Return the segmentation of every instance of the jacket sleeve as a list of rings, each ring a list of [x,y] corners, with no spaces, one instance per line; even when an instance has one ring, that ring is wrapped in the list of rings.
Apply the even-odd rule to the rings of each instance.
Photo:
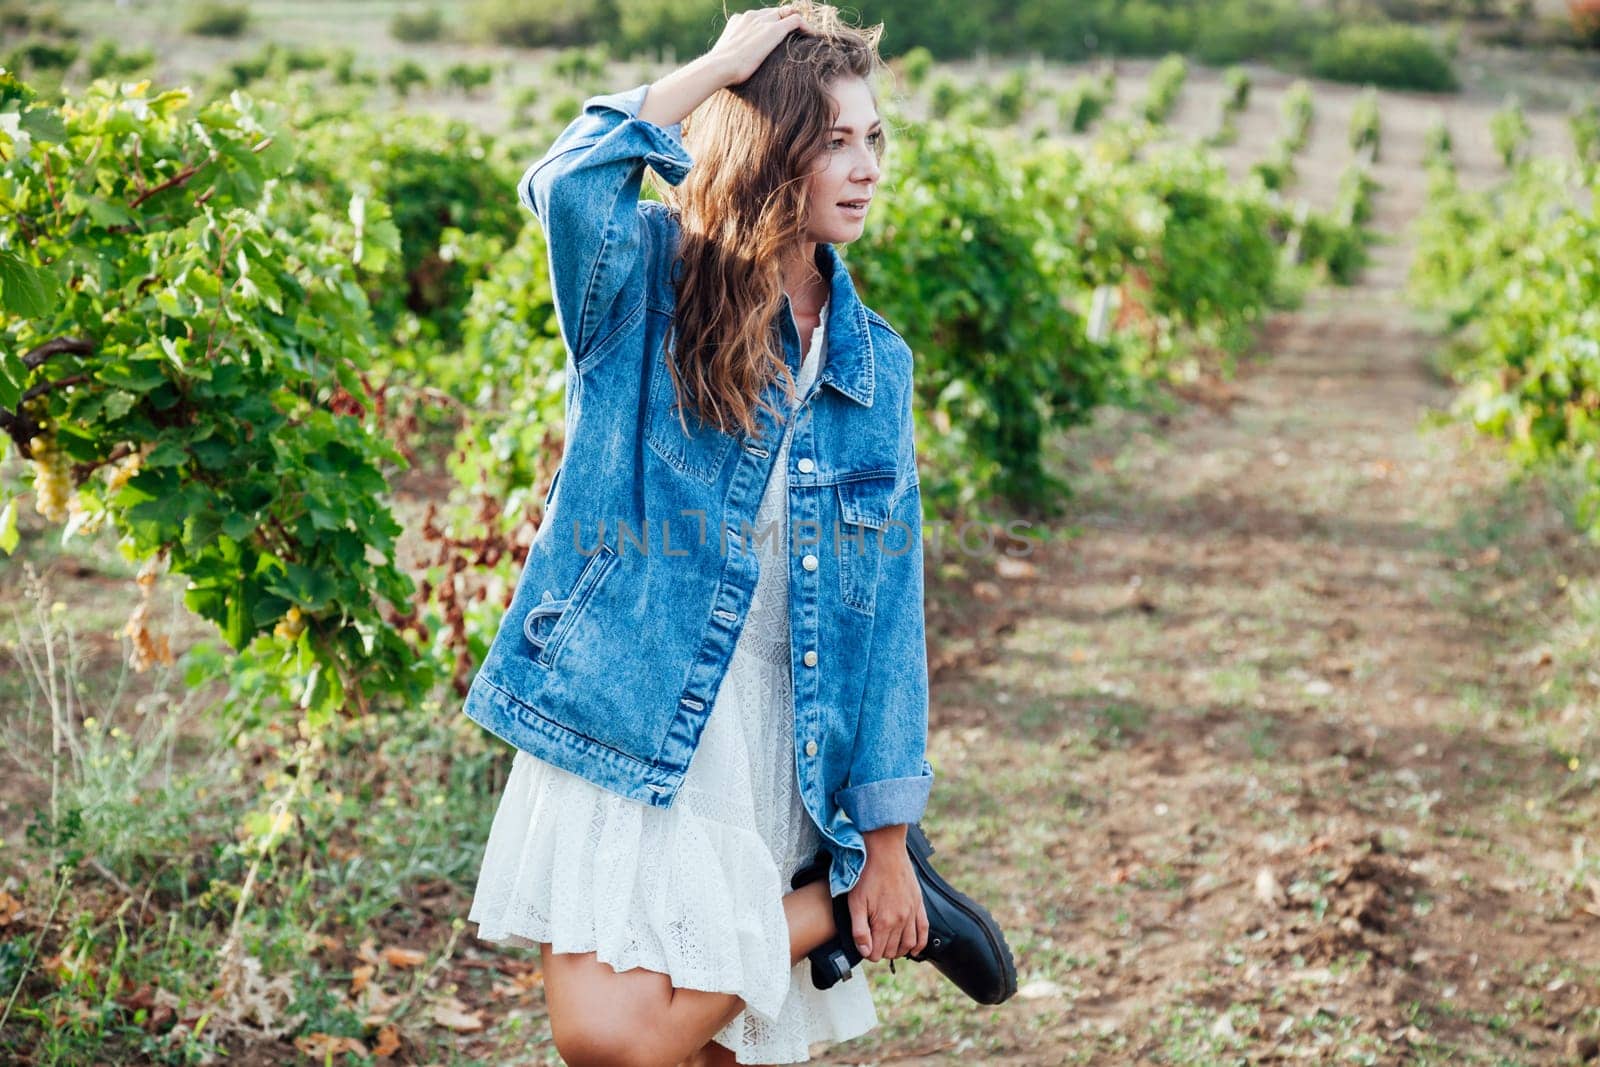
[[[867,678],[847,786],[836,793],[835,800],[857,828],[863,831],[920,820],[926,808],[934,776],[926,757],[929,688],[924,607],[923,518],[911,424],[911,391],[908,387],[901,418],[901,469],[907,472],[890,509],[890,521],[883,531],[875,615],[868,649]]]
[[[577,365],[582,368],[596,345],[610,334],[608,327],[645,297],[643,219],[639,206],[644,164],[649,163],[669,184],[678,185],[694,162],[681,143],[681,122],[664,127],[636,117],[650,87],[647,83],[623,92],[593,96],[585,101],[581,113],[558,136],[542,158],[530,165],[518,183],[518,199],[537,217],[546,234],[551,282],[560,329]]]

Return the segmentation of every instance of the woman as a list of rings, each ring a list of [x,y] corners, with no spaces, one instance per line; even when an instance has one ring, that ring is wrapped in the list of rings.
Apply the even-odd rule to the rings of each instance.
[[[855,1037],[878,1021],[865,981],[841,981],[860,960],[926,959],[985,1004],[1013,993],[1016,973],[993,918],[933,873],[919,827],[933,778],[926,752],[927,679],[922,606],[921,508],[911,427],[911,352],[888,324],[861,303],[833,243],[856,240],[879,179],[884,137],[871,88],[877,35],[843,26],[830,6],[791,5],[734,14],[710,52],[647,87],[593,98],[519,184],[519,196],[546,229],[558,322],[569,350],[566,452],[516,593],[465,704],[465,714],[519,749],[488,842],[471,915],[483,940],[540,945],[553,1038],[567,1063],[676,1063],[699,1050],[712,1062],[779,1063],[807,1060],[810,1042]],[[667,180],[671,204],[639,199],[645,164]]]

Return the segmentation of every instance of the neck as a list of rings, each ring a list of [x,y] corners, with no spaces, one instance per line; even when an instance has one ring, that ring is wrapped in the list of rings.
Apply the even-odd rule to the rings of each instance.
[[[789,298],[792,306],[797,306],[807,311],[815,311],[825,301],[827,293],[827,283],[817,262],[817,243],[813,241],[803,241],[793,255],[785,261],[782,269],[783,287]]]

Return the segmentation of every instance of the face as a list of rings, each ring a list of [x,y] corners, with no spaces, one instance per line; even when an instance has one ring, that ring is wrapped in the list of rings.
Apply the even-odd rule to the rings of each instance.
[[[828,88],[837,111],[834,127],[807,185],[810,220],[805,240],[838,244],[850,242],[861,236],[869,207],[864,203],[858,211],[844,205],[852,201],[871,201],[881,174],[879,164],[883,142],[882,124],[866,80],[854,77],[836,79]]]

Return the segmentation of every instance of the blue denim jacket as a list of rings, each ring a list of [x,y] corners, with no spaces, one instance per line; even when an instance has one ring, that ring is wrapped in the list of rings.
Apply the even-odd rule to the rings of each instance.
[[[567,347],[567,446],[511,603],[465,700],[465,715],[510,744],[627,798],[660,807],[672,805],[724,677],[758,580],[754,537],[784,534],[755,528],[754,518],[786,427],[762,410],[760,435],[727,434],[685,412],[682,426],[661,346],[672,325],[677,217],[664,203],[639,197],[645,164],[676,186],[694,163],[681,141],[681,123],[664,127],[636,117],[649,85],[593,98],[519,182],[518,195],[545,229],[558,322]],[[899,334],[859,300],[844,262],[830,243],[818,243],[818,261],[831,285],[824,366],[794,413],[789,457],[791,671],[795,701],[796,774],[804,803],[834,854],[829,885],[835,896],[854,886],[866,859],[862,831],[921,818],[934,775],[925,757],[928,695],[924,616],[922,512],[912,424],[912,354]],[[791,374],[798,380],[802,355],[797,327],[786,295],[775,324]],[[781,381],[765,392],[777,411],[787,410]]]

